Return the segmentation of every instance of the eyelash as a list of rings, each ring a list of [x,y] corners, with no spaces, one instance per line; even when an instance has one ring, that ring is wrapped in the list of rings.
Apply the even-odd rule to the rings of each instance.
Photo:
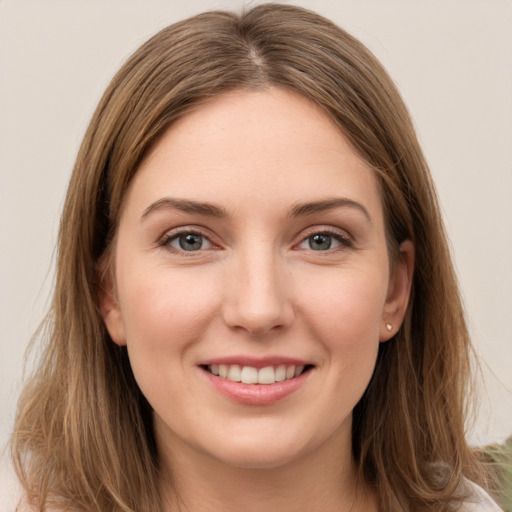
[[[187,256],[193,256],[197,253],[202,252],[202,248],[196,251],[188,251],[184,249],[179,249],[172,246],[171,243],[175,240],[179,240],[180,237],[186,235],[191,235],[199,237],[204,241],[206,241],[212,246],[207,249],[215,249],[219,246],[210,240],[212,239],[197,229],[181,229],[165,234],[159,242],[158,245],[176,254]]]
[[[214,250],[220,247],[212,241],[210,237],[201,232],[200,230],[188,228],[166,233],[158,243],[159,246],[165,248],[173,253],[185,256],[193,256],[205,250]],[[325,236],[333,239],[340,244],[340,247],[317,251],[311,248],[305,250],[317,253],[330,254],[354,246],[353,242],[349,236],[344,231],[333,228],[310,228],[302,237],[299,243],[294,245],[295,248],[306,242],[312,237],[317,236]],[[204,243],[205,240],[211,246],[205,249],[201,248],[197,250],[188,251],[184,249],[179,249],[172,246],[170,243],[185,235],[191,235],[200,237]]]
[[[333,239],[341,245],[335,249],[330,247],[326,250],[322,251],[316,251],[310,248],[306,249],[316,253],[331,254],[354,246],[353,242],[349,235],[344,231],[333,228],[325,228],[321,229],[313,228],[306,232],[301,241],[295,246],[304,244],[310,239],[315,236],[325,236]]]

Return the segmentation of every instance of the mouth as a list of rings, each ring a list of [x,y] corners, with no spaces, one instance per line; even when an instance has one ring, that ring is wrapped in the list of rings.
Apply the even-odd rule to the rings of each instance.
[[[251,384],[270,385],[281,382],[289,381],[297,378],[309,371],[314,367],[310,364],[302,365],[289,364],[271,365],[260,368],[249,366],[244,366],[237,364],[210,364],[208,365],[201,365],[202,369],[214,376],[223,379],[244,384]]]

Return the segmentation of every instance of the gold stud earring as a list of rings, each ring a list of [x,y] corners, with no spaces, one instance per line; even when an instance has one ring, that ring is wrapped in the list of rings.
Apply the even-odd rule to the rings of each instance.
[[[385,326],[387,330],[387,331],[391,332],[393,329],[393,328],[392,324],[388,323],[386,323]]]

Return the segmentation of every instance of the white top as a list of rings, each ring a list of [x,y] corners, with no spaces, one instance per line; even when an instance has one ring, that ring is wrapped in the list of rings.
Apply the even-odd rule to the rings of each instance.
[[[481,487],[474,483],[469,481],[466,481],[472,492],[470,496],[461,507],[458,512],[503,512],[502,510],[495,502]]]

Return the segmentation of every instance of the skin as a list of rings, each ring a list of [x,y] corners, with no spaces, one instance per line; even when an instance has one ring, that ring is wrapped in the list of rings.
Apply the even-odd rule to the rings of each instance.
[[[357,155],[346,138],[316,106],[292,92],[271,88],[260,91],[236,91],[212,100],[173,125],[150,152],[135,175],[125,198],[115,245],[114,281],[104,281],[101,312],[114,343],[127,346],[136,381],[154,409],[157,441],[162,464],[162,491],[173,511],[179,502],[186,511],[231,510],[259,511],[312,510],[378,510],[378,502],[370,490],[356,483],[351,451],[352,411],[371,378],[380,342],[388,341],[399,327],[406,310],[415,256],[411,242],[402,243],[398,260],[390,272],[380,192],[373,172]],[[297,357],[313,365],[300,387],[287,397],[269,405],[246,405],[230,399],[214,388],[200,364],[209,359],[240,355],[257,358],[266,356]],[[176,208],[176,200],[213,203],[225,216],[211,216],[212,211],[183,211],[183,204]],[[318,211],[310,207],[297,212],[297,204],[327,201],[343,197],[346,203]],[[199,250],[186,251],[181,248],[179,234],[195,232]],[[321,233],[325,244],[319,246],[311,236]]]

